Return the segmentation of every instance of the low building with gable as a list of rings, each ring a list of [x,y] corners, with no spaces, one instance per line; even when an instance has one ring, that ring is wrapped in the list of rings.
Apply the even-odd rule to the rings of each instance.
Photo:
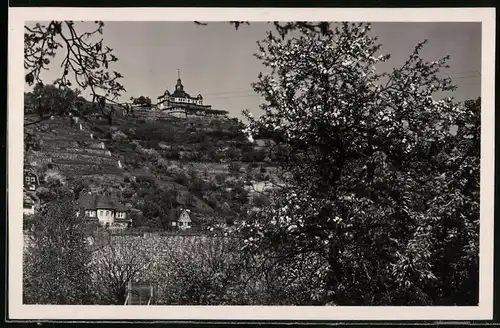
[[[178,228],[181,230],[183,230],[190,229],[192,226],[192,221],[190,215],[190,211],[189,209],[185,209],[183,210],[182,210],[180,215],[177,221]]]
[[[39,179],[37,175],[34,171],[27,169],[25,169],[23,174],[24,178],[23,182],[23,186],[26,191],[36,191],[40,183]]]
[[[108,195],[100,195],[92,193],[85,193],[78,199],[75,205],[77,209],[77,215],[90,222],[95,222],[105,226],[116,226],[125,228],[130,226],[131,220],[128,216],[126,207],[113,197]]]
[[[194,212],[193,214],[189,209],[178,208],[180,209],[174,209],[168,223],[169,228],[172,230],[184,230],[191,229],[193,226],[193,216],[195,216]]]
[[[27,195],[24,195],[23,200],[23,214],[26,215],[30,216],[35,214],[35,202],[32,198]]]

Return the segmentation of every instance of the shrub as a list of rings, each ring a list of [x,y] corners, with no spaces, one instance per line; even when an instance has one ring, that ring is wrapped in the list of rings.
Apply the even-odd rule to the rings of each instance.
[[[119,130],[112,133],[112,138],[113,140],[117,140],[126,139],[127,137],[127,135],[121,131]]]
[[[157,295],[159,304],[200,305],[248,304],[246,297],[244,278],[245,278],[245,263],[239,251],[240,241],[234,238],[208,237],[188,237],[184,238],[176,237],[167,238],[163,239],[170,244],[157,252],[158,256],[153,262],[153,266],[150,271],[152,280],[156,281],[158,289]]]
[[[90,262],[90,253],[86,245],[84,227],[81,218],[75,217],[75,210],[70,201],[58,200],[42,208],[33,221],[29,242],[24,253],[23,278],[23,302],[30,304],[88,304],[92,302],[91,292],[89,288],[91,284],[88,266]]]
[[[64,176],[59,171],[55,170],[48,170],[45,174],[44,179],[46,183],[52,183],[64,185],[66,184],[66,180]]]
[[[228,168],[230,173],[232,174],[236,174],[240,173],[241,165],[240,163],[236,162],[231,162]]]

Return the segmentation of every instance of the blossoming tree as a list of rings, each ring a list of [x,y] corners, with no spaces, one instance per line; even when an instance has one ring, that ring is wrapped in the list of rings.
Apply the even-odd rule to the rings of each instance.
[[[450,271],[438,271],[433,258],[446,247],[437,237],[437,227],[443,227],[443,220],[459,209],[458,204],[443,203],[446,194],[459,178],[448,161],[454,156],[463,157],[452,131],[465,119],[479,115],[458,104],[451,98],[436,100],[436,94],[455,90],[450,78],[441,77],[440,70],[447,66],[447,57],[431,62],[426,61],[419,56],[425,42],[419,43],[403,65],[388,72],[377,72],[377,65],[389,61],[390,55],[380,54],[381,46],[370,33],[370,25],[343,23],[323,27],[321,31],[297,26],[294,35],[269,32],[267,38],[260,43],[257,56],[270,71],[260,75],[253,88],[266,99],[262,107],[264,114],[256,119],[247,114],[249,135],[270,135],[274,142],[274,157],[289,177],[286,187],[275,193],[270,206],[248,218],[240,227],[247,235],[245,250],[265,255],[270,260],[267,269],[294,263],[290,279],[303,278],[301,264],[305,255],[313,255],[318,264],[310,274],[311,279],[318,282],[306,297],[297,298],[297,303],[353,305],[400,304],[435,304],[444,295],[440,290]],[[476,208],[464,213],[463,221],[470,222],[468,239],[473,245],[479,237],[473,223],[480,213]],[[478,175],[461,170],[471,187],[477,190]],[[478,153],[469,152],[466,160],[476,173]],[[465,264],[478,253],[474,250]],[[465,200],[474,196],[462,194]]]

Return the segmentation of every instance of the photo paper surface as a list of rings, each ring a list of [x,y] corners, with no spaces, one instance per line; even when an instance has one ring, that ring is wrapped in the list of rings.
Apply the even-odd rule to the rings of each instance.
[[[9,14],[9,317],[13,319],[48,320],[359,320],[475,320],[492,318],[493,286],[494,77],[495,11],[490,9],[290,9],[116,8],[83,9],[11,8]]]

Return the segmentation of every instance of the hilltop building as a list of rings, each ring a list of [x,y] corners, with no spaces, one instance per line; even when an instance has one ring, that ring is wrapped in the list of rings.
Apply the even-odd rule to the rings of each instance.
[[[97,222],[102,225],[127,227],[131,224],[131,219],[127,217],[126,208],[113,197],[106,195],[98,195],[96,194],[88,193],[81,196],[76,203],[77,215],[82,217],[90,222]]]
[[[178,72],[178,77],[175,89],[171,94],[168,90],[165,90],[164,94],[157,98],[157,109],[160,110],[169,112],[178,116],[196,115],[207,116],[223,116],[227,114],[227,111],[219,110],[215,110],[211,108],[211,105],[203,105],[203,97],[200,93],[195,97],[190,96],[184,89],[180,76],[180,72]]]

